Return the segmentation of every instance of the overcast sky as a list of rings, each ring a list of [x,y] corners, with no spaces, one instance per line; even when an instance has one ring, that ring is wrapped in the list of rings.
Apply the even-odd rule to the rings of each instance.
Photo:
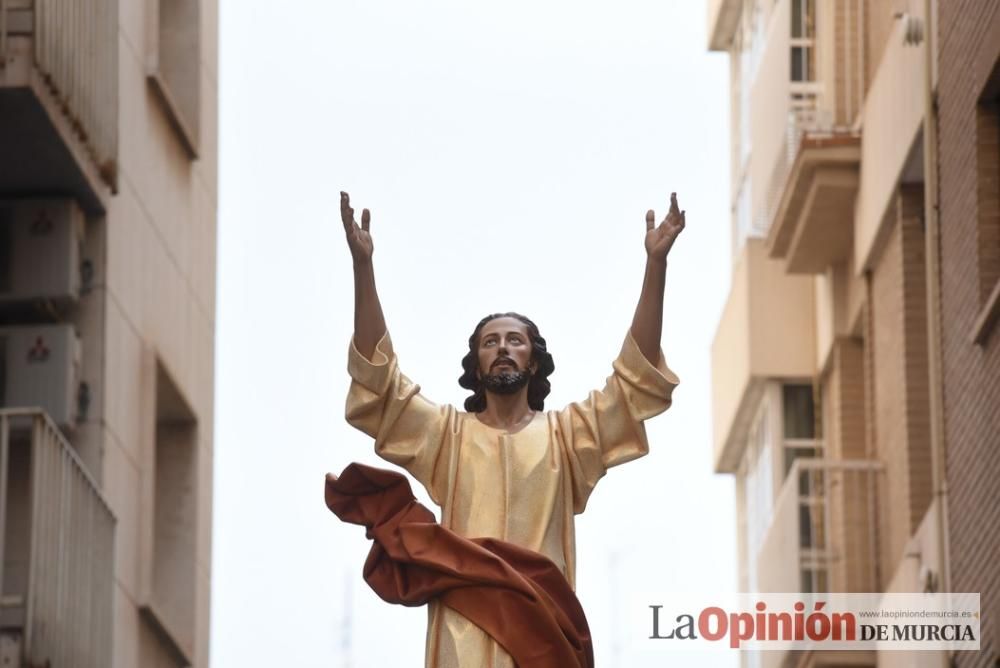
[[[456,383],[471,328],[486,313],[516,309],[536,320],[556,361],[548,407],[558,408],[602,385],[629,325],[642,283],[644,212],[653,207],[661,219],[675,190],[689,223],[669,256],[663,344],[666,361],[682,379],[669,412],[647,423],[651,455],[610,471],[577,521],[578,592],[591,624],[598,666],[736,665],[736,654],[633,654],[633,639],[650,635],[630,621],[632,600],[678,592],[736,590],[733,481],[712,473],[709,350],[730,279],[727,57],[706,52],[705,3],[693,0],[623,1],[514,0],[491,4],[455,0],[387,1],[221,0],[220,171],[212,646],[212,668],[422,666],[426,610],[389,606],[360,579],[368,544],[360,527],[340,523],[322,503],[323,475],[357,461],[379,465],[369,438],[345,424],[346,352],[352,329],[352,273],[338,213],[338,190],[348,190],[356,208],[371,207],[377,282],[401,366],[431,400],[461,404],[466,394]]]

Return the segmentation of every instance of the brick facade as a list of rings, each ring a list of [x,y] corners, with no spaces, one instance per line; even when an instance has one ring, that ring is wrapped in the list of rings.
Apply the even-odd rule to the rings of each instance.
[[[884,581],[895,573],[909,539],[927,511],[932,496],[929,450],[926,310],[923,235],[921,215],[923,192],[921,187],[903,186],[889,214],[891,229],[883,252],[871,274],[870,332],[872,393],[869,412],[875,420],[871,434],[875,456],[886,466],[879,497],[880,570]]]
[[[918,44],[899,45],[899,12],[924,19],[921,0],[886,0],[878,2],[817,3],[817,61],[825,97],[818,98],[838,126],[853,125],[882,62],[905,69],[908,100],[922,100],[922,60],[928,37],[937,57],[938,197],[940,230],[940,331],[947,486],[948,555],[951,591],[982,593],[982,651],[957,653],[954,666],[1000,666],[1000,385],[1000,317],[989,323],[1000,288],[1000,0],[935,0],[930,33]],[[924,192],[921,165],[922,136],[918,134],[908,154],[892,164],[871,160],[861,167],[861,180],[893,182],[902,174],[879,230],[879,239],[860,272],[847,256],[827,269],[827,280],[848,280],[829,291],[833,299],[820,304],[823,324],[838,323],[820,339],[824,346],[817,370],[818,427],[828,460],[876,459],[883,467],[873,488],[850,487],[845,476],[828,497],[829,537],[844,558],[830,565],[830,588],[845,591],[878,590],[915,591],[922,587],[910,555],[922,566],[937,570],[936,516],[928,516],[934,497],[931,455],[927,266]],[[877,658],[878,665],[928,665],[944,657],[925,654],[914,656],[891,652]],[[746,519],[742,482],[738,475],[740,522]],[[887,87],[902,79],[879,76],[881,101]],[[741,544],[741,582],[746,582],[746,553]],[[861,131],[879,132],[878,122]]]
[[[837,340],[831,353],[831,361],[821,383],[824,431],[823,435],[827,458],[833,460],[861,460],[866,458],[865,427],[864,348],[862,339],[845,337]],[[867,478],[849,473],[841,476],[829,499],[831,528],[833,544],[840,546],[845,557],[830,566],[830,591],[862,592],[878,590],[876,563],[872,564],[872,555],[876,554],[877,547],[874,543],[877,533],[870,530],[874,518],[869,515],[873,507],[875,490],[867,485]]]
[[[990,258],[997,238],[981,233],[980,225],[996,214],[996,183],[985,183],[980,172],[993,170],[998,160],[996,132],[980,125],[983,120],[982,100],[992,76],[995,81],[1000,45],[1000,3],[996,0],[952,0],[939,2],[939,80],[937,94],[938,111],[941,243],[942,354],[947,464],[951,589],[982,593],[983,631],[980,653],[959,653],[956,657],[957,666],[994,666],[1000,658],[1000,527],[1000,388],[1000,332],[994,330],[981,346],[970,341],[973,327],[982,310],[987,282],[998,280],[983,275],[983,258]]]

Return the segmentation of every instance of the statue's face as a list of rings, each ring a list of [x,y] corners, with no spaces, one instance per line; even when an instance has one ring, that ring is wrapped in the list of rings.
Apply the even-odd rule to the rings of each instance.
[[[527,325],[513,317],[502,317],[489,321],[480,332],[478,346],[479,377],[513,375],[535,372],[535,366],[532,360],[532,348]]]

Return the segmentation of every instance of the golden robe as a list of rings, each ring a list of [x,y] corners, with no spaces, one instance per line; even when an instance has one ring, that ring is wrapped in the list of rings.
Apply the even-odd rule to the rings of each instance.
[[[348,368],[352,380],[347,400],[346,416],[349,423],[374,438],[377,455],[406,469],[423,486],[441,510],[441,524],[465,537],[495,537],[537,551],[552,560],[575,588],[575,549],[574,514],[583,512],[594,486],[610,467],[630,461],[649,452],[643,421],[670,408],[672,391],[679,381],[660,356],[658,366],[650,365],[629,333],[603,390],[591,392],[584,401],[572,403],[561,410],[538,413],[528,425],[514,434],[485,425],[473,414],[430,402],[420,394],[420,388],[401,373],[387,333],[376,346],[371,362],[350,345]],[[490,667],[513,668],[511,657],[484,631],[448,607],[430,603],[425,662],[428,668]]]

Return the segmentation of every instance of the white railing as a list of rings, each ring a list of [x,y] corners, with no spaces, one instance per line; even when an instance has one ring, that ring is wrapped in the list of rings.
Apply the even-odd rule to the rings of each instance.
[[[759,581],[763,591],[878,591],[877,546],[877,477],[882,468],[881,463],[865,460],[832,460],[801,458],[794,461],[778,495],[772,523],[761,551]]]
[[[0,563],[23,564],[6,578],[0,565],[0,587],[3,612],[8,619],[21,620],[22,640],[26,665],[75,666],[81,668],[104,668],[111,666],[115,517],[76,453],[42,409],[0,409]],[[22,539],[4,545],[4,524],[13,530],[5,533]]]
[[[68,120],[73,131],[97,166],[103,179],[114,189],[117,169],[118,138],[118,0],[0,0],[0,67],[6,57],[11,27],[7,21],[16,9],[19,16],[31,15],[30,37],[33,43],[34,66]]]
[[[762,236],[766,236],[777,212],[788,178],[801,146],[803,138],[807,136],[817,138],[834,136],[842,131],[834,128],[832,113],[817,107],[817,100],[822,88],[819,83],[791,83],[791,94],[786,112],[787,121],[784,130],[783,144],[777,154],[768,176],[762,201],[757,204],[753,222],[754,230]]]

